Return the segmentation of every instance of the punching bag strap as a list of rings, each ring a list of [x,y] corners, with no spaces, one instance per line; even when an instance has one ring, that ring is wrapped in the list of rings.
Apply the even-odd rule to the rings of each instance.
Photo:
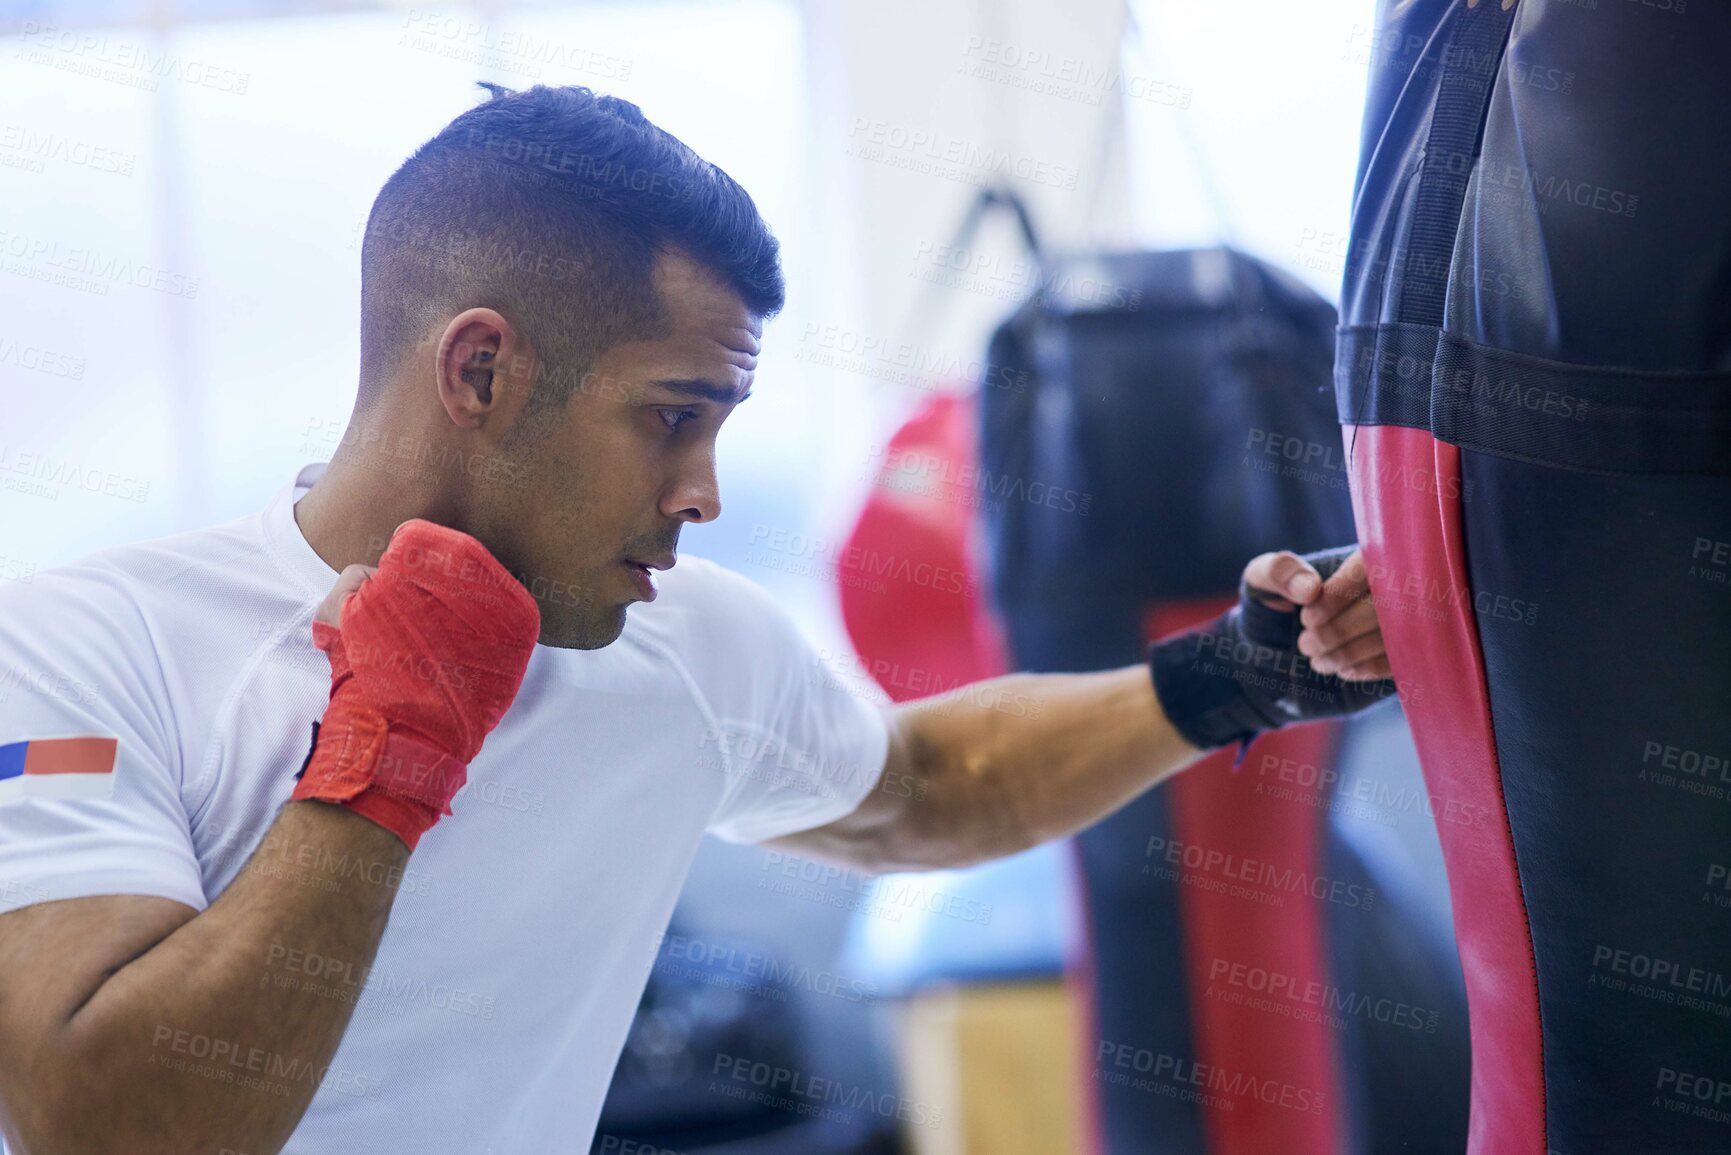
[[[1420,170],[1397,317],[1398,322],[1441,327],[1454,247],[1469,180],[1478,158],[1484,124],[1513,19],[1513,9],[1484,0],[1466,7],[1448,24],[1449,34],[1429,50],[1417,66],[1441,69],[1441,79]]]

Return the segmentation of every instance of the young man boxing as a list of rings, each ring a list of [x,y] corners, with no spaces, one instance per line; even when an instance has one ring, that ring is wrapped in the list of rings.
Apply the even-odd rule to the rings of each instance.
[[[698,558],[675,564],[680,529],[721,514],[714,459],[718,429],[751,389],[763,321],[783,304],[776,244],[741,188],[625,103],[576,88],[494,93],[416,152],[379,192],[364,240],[360,390],[348,434],[328,467],[307,467],[260,515],[154,542],[107,550],[0,596],[0,1126],[13,1155],[437,1151],[512,1155],[584,1149],[682,879],[703,834],[780,846],[871,872],[957,866],[1010,854],[1089,825],[1211,749],[1282,723],[1346,712],[1389,692],[1379,630],[1355,559],[1268,555],[1251,562],[1239,611],[1152,650],[1150,665],[1091,675],[1016,675],[1002,687],[1040,708],[1008,713],[980,694],[887,707],[842,690],[773,599],[751,582]]]

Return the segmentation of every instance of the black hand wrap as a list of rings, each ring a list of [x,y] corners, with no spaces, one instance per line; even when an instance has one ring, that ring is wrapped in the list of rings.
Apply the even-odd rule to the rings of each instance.
[[[1316,673],[1296,646],[1302,629],[1299,610],[1280,611],[1260,600],[1277,596],[1241,584],[1239,604],[1201,629],[1156,642],[1149,648],[1149,661],[1156,692],[1167,716],[1187,742],[1205,751],[1236,742],[1248,743],[1257,733],[1290,723],[1350,714],[1396,693],[1392,679],[1356,683]],[[1357,547],[1349,546],[1303,555],[1325,582]]]

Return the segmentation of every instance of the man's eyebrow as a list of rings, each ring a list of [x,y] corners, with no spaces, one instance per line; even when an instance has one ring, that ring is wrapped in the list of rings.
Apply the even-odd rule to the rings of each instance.
[[[675,379],[673,380],[656,380],[653,384],[667,390],[713,401],[723,404],[735,404],[748,399],[751,394],[749,388],[743,393],[738,393],[732,388],[702,380],[690,379]]]

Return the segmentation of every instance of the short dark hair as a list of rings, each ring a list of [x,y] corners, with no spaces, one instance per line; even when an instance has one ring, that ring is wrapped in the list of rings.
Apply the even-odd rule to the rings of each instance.
[[[785,302],[778,244],[743,187],[669,133],[650,122],[635,104],[579,86],[535,86],[522,92],[481,81],[491,99],[460,115],[412,154],[386,182],[372,204],[362,248],[361,403],[363,408],[428,329],[441,319],[478,305],[496,309],[520,326],[546,366],[529,408],[544,412],[561,405],[601,352],[621,342],[661,336],[666,317],[651,277],[660,253],[677,250],[711,270],[759,317],[772,316]]]

